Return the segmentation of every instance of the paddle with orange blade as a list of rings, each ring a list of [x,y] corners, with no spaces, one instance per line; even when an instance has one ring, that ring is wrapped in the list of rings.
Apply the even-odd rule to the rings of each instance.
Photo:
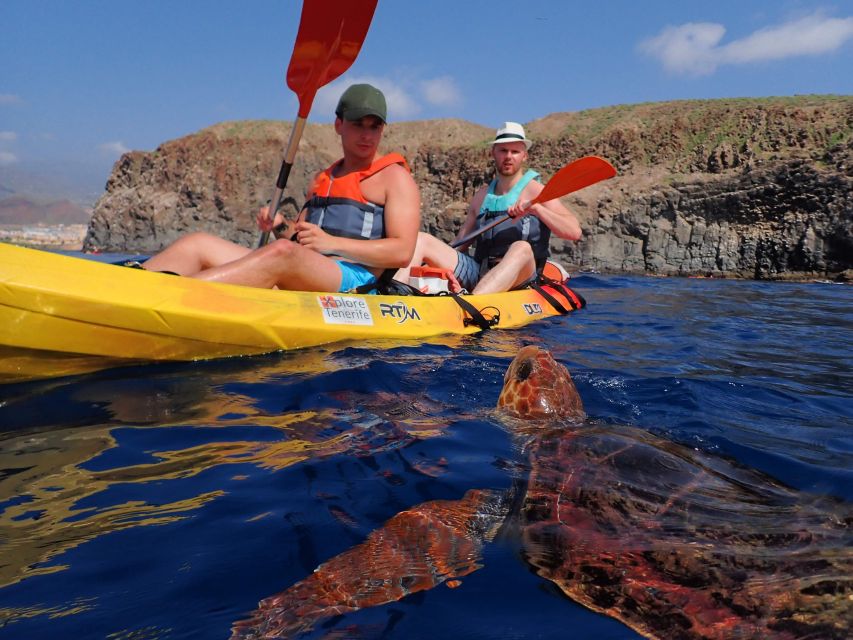
[[[299,101],[298,113],[289,138],[276,184],[275,194],[270,203],[269,217],[273,220],[278,209],[310,110],[318,89],[340,76],[351,66],[358,54],[368,31],[378,0],[304,0],[299,27],[286,77],[288,86],[297,96]],[[261,234],[259,247],[265,245],[269,236],[269,230]]]
[[[608,161],[596,156],[586,156],[570,163],[559,170],[546,184],[538,196],[529,202],[528,207],[564,196],[616,175],[616,170]],[[498,218],[486,225],[477,229],[450,245],[455,248],[466,244],[488,230],[512,218],[508,214]]]

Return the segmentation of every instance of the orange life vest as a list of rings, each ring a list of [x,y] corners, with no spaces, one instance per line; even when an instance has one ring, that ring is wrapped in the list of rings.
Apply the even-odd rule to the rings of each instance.
[[[363,239],[379,239],[385,237],[384,206],[368,202],[361,191],[360,182],[393,164],[400,164],[410,171],[405,159],[398,153],[391,153],[375,160],[368,168],[362,171],[352,172],[341,177],[334,177],[334,171],[342,161],[338,161],[319,174],[315,179],[309,192],[310,196],[306,204],[306,221],[316,224],[329,234],[339,237]]]

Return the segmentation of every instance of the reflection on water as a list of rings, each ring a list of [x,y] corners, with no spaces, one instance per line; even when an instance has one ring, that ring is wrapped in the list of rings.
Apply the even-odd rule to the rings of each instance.
[[[292,409],[281,414],[269,414],[255,406],[255,400],[240,393],[203,396],[207,384],[193,385],[190,379],[182,379],[167,393],[136,393],[132,388],[115,395],[116,383],[90,384],[72,395],[74,401],[97,404],[119,425],[151,425],[134,427],[101,425],[8,434],[0,453],[0,506],[0,538],[10,542],[3,546],[3,561],[0,565],[0,587],[34,575],[63,570],[66,566],[45,564],[50,559],[94,537],[129,527],[164,524],[182,518],[224,493],[222,489],[180,500],[151,504],[143,500],[112,499],[112,488],[122,486],[121,497],[128,493],[130,485],[186,479],[216,467],[252,465],[271,472],[309,459],[337,455],[372,455],[380,451],[404,446],[414,439],[438,436],[445,425],[435,422],[442,409],[425,398],[380,392],[365,397],[342,391],[324,399],[335,400],[336,408]],[[188,445],[177,449],[145,449],[143,459],[128,465],[121,440],[142,438],[158,446],[177,439]],[[265,380],[274,373],[267,367],[241,373],[229,379],[233,387]],[[180,423],[168,423],[176,407],[183,418]]]
[[[226,638],[236,620],[282,626],[287,606],[324,584],[361,594],[352,612],[320,622],[311,637],[483,637],[556,638],[569,626],[581,637],[637,638],[637,633],[612,618],[632,609],[653,620],[664,605],[682,596],[678,610],[705,611],[705,624],[734,624],[762,605],[780,620],[798,616],[803,630],[849,619],[853,427],[853,311],[847,287],[585,277],[577,283],[590,305],[581,313],[514,331],[413,343],[345,344],[295,353],[194,363],[127,366],[63,378],[0,387],[0,638]],[[493,411],[505,368],[521,344],[543,344],[571,369],[592,420],[583,433],[543,430],[524,449]],[[428,563],[403,580],[407,549],[421,551]],[[571,604],[558,590],[607,616]],[[723,606],[739,611],[734,620],[721,614]],[[357,575],[349,565],[370,556]]]

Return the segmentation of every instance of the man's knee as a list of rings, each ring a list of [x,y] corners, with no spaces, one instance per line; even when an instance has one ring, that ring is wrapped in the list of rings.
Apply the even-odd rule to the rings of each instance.
[[[416,254],[418,253],[422,255],[431,256],[435,253],[436,249],[443,243],[437,238],[427,232],[419,231],[418,233],[416,247]]]
[[[508,249],[507,254],[513,253],[512,254],[520,259],[534,259],[533,249],[531,244],[523,240],[513,242]]]
[[[265,253],[276,260],[286,260],[293,259],[303,248],[297,243],[283,238],[275,240],[264,247]]]
[[[214,240],[218,239],[217,237],[209,233],[200,231],[196,231],[187,234],[178,239],[175,244],[181,244],[201,247],[211,243]]]
[[[299,252],[306,250],[297,243],[284,239],[276,239],[263,247],[253,252],[255,267],[265,272],[277,280],[290,275],[300,266]]]
[[[416,257],[420,257],[425,262],[433,266],[451,269],[455,268],[457,263],[457,251],[449,245],[438,238],[428,233],[423,232],[419,232],[417,243]]]

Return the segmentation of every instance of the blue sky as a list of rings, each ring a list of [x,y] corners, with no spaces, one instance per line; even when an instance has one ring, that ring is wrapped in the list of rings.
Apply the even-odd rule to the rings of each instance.
[[[352,81],[371,81],[387,92],[391,121],[457,117],[495,128],[506,119],[527,122],[552,113],[621,104],[691,98],[750,97],[815,93],[853,94],[853,1],[751,0],[677,3],[667,0],[577,2],[573,0],[381,0],[359,58],[343,78],[318,93],[309,121],[329,122],[338,94]],[[229,119],[294,119],[298,103],[284,81],[301,10],[300,0],[149,0],[123,3],[112,0],[0,0],[0,185],[36,175],[35,186],[61,183],[99,193],[114,162],[125,149],[151,150],[163,142]]]

